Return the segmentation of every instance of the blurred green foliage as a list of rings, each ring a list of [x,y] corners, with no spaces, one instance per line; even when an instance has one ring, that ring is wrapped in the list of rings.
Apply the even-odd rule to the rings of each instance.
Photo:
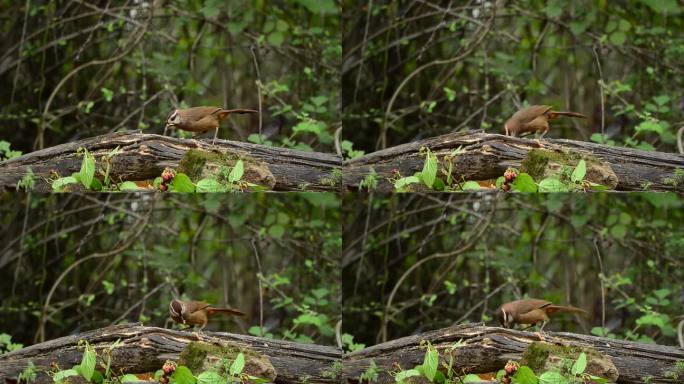
[[[118,194],[109,196],[0,194],[2,236],[0,258],[0,330],[27,345],[36,342],[126,321],[158,326],[173,326],[168,317],[168,305],[172,298],[199,300],[237,308],[248,314],[246,318],[219,316],[211,319],[207,329],[240,332],[311,343],[333,344],[335,323],[341,320],[341,291],[339,260],[341,233],[339,201],[334,194],[308,193],[270,195],[255,193],[240,195],[225,194],[146,196],[131,194]]]
[[[547,104],[559,109],[579,111],[588,116],[588,122],[565,119],[554,121],[549,137],[571,138],[650,150],[675,151],[676,133],[684,122],[684,65],[681,58],[684,53],[684,6],[676,1],[634,0],[620,2],[601,0],[560,1],[520,0],[501,2],[442,1],[438,2],[396,0],[374,1],[344,0],[344,56],[342,77],[345,135],[357,148],[367,151],[453,131],[477,129],[500,133],[507,118],[524,104]]]
[[[340,6],[333,1],[193,0],[157,1],[141,3],[92,4],[85,2],[65,5],[54,1],[11,2],[0,0],[0,84],[5,91],[0,96],[0,136],[25,152],[107,132],[129,129],[161,134],[167,117],[174,108],[204,105],[263,108],[261,127],[259,118],[232,117],[222,124],[221,137],[308,150],[332,151],[333,130],[339,125],[340,62],[341,58]]]
[[[674,194],[636,193],[625,195],[594,194],[580,198],[575,194],[517,195],[474,194],[464,195],[425,195],[411,194],[348,196],[344,199],[343,270],[344,323],[354,325],[343,330],[353,335],[356,342],[368,345],[457,323],[480,322],[498,326],[493,314],[501,303],[524,297],[531,297],[576,305],[588,311],[591,317],[579,323],[572,315],[554,317],[544,330],[562,330],[664,344],[675,344],[677,323],[681,318],[684,257],[683,201]]]

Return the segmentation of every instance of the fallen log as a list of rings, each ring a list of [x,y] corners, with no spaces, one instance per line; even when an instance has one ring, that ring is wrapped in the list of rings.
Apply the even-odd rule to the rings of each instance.
[[[377,383],[395,383],[394,379],[388,372],[395,371],[398,364],[404,371],[423,363],[426,348],[421,342],[429,341],[440,352],[440,362],[449,362],[445,358],[450,352],[453,357],[453,370],[458,374],[495,372],[503,368],[509,360],[519,361],[527,349],[532,343],[540,340],[538,334],[508,329],[475,325],[462,325],[437,330],[390,341],[347,354],[343,358],[343,376],[348,383],[359,383],[358,379],[374,362],[380,374]],[[680,383],[684,381],[684,373],[678,364],[684,363],[684,349],[675,347],[639,343],[571,333],[553,332],[545,332],[545,341],[554,345],[571,346],[591,348],[611,360],[618,373],[617,383]],[[463,343],[460,347],[454,348],[455,343]]]
[[[572,159],[586,158],[596,160],[599,180],[618,191],[684,191],[684,155],[669,153],[651,152],[621,147],[615,147],[589,142],[558,139],[546,139],[539,145],[536,140],[512,137],[496,134],[490,134],[478,131],[447,134],[397,146],[371,153],[344,163],[344,184],[348,190],[356,189],[367,176],[374,173],[378,183],[377,192],[389,192],[395,189],[389,180],[397,170],[402,177],[409,176],[422,170],[426,155],[419,153],[420,147],[427,147],[442,162],[444,157],[460,147],[460,152],[452,161],[452,177],[458,180],[491,180],[503,175],[507,167],[521,168],[523,161],[527,159],[531,151],[536,149],[535,153],[547,153],[553,156],[566,156]],[[441,169],[448,168],[442,163]]]
[[[187,346],[192,342],[198,342],[196,335],[191,332],[135,325],[117,325],[60,338],[34,345],[12,352],[0,356],[0,382],[14,379],[32,362],[40,372],[35,383],[51,383],[53,379],[45,373],[55,363],[62,369],[67,369],[81,362],[83,354],[83,346],[79,346],[79,340],[86,340],[98,353],[98,368],[103,356],[102,351],[110,347],[118,340],[120,345],[111,351],[111,372],[138,373],[154,372],[162,367],[166,359],[176,361]],[[202,342],[246,350],[259,355],[275,373],[275,383],[335,383],[340,381],[340,367],[341,351],[334,347],[306,344],[242,335],[218,332],[205,332],[199,336]],[[200,372],[193,372],[196,376]]]
[[[261,163],[274,181],[271,189],[281,191],[336,191],[341,189],[341,160],[337,155],[302,151],[241,142],[222,140],[217,139],[215,145],[211,145],[210,140],[181,139],[153,134],[144,134],[130,131],[107,134],[59,145],[30,153],[0,163],[0,191],[16,189],[16,183],[25,176],[30,168],[35,176],[35,192],[51,192],[51,185],[48,180],[55,173],[62,177],[69,176],[81,168],[82,156],[76,153],[78,148],[84,148],[94,155],[99,167],[104,156],[119,146],[120,153],[112,157],[109,176],[112,180],[131,181],[151,180],[159,176],[166,167],[176,169],[185,155],[192,149],[251,158]]]

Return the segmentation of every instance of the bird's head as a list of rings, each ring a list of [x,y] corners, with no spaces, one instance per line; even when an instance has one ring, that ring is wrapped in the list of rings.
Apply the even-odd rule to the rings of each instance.
[[[169,115],[166,121],[166,127],[164,128],[173,127],[181,123],[180,110],[176,109]]]

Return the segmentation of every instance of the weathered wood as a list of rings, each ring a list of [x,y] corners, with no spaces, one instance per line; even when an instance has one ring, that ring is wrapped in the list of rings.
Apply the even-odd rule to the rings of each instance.
[[[297,190],[322,191],[333,191],[341,189],[341,158],[332,154],[300,151],[241,142],[222,140],[217,140],[215,145],[211,145],[210,139],[204,140],[182,139],[152,134],[144,134],[130,131],[103,135],[59,145],[30,153],[0,163],[0,190],[12,190],[30,167],[36,178],[36,191],[40,192],[51,191],[51,186],[47,181],[51,171],[55,171],[62,177],[70,175],[80,169],[82,158],[75,153],[79,147],[84,147],[100,161],[101,156],[118,147],[123,152],[113,158],[110,176],[113,180],[128,180],[133,181],[153,179],[161,174],[165,167],[176,168],[184,154],[191,149],[226,152],[249,156],[265,163],[275,178],[274,190],[289,191]]]
[[[536,333],[519,331],[495,327],[464,325],[451,327],[397,339],[345,355],[343,359],[343,377],[350,383],[358,383],[358,378],[370,365],[373,360],[381,373],[377,383],[393,383],[394,379],[386,372],[396,369],[394,364],[398,364],[405,370],[423,363],[426,348],[420,346],[421,341],[428,341],[440,351],[440,362],[457,341],[463,342],[463,346],[454,350],[454,372],[479,373],[495,372],[503,368],[508,360],[519,361],[528,346],[539,339]],[[618,383],[682,383],[684,378],[672,376],[676,372],[675,363],[684,361],[684,349],[680,348],[631,342],[571,333],[545,332],[545,342],[561,345],[590,347],[611,359],[619,374]],[[647,377],[651,377],[650,381],[645,381]]]
[[[419,154],[420,147],[427,147],[441,158],[460,146],[463,152],[453,162],[452,174],[458,181],[462,177],[466,180],[484,180],[495,179],[503,174],[508,167],[519,168],[530,150],[540,148],[534,139],[515,138],[497,134],[490,134],[478,131],[442,135],[381,150],[344,163],[344,183],[347,189],[356,189],[364,178],[374,170],[378,184],[378,191],[383,192],[393,191],[393,185],[387,181],[394,170],[398,170],[402,176],[409,176],[421,171],[426,157]],[[614,147],[588,142],[559,139],[546,139],[542,141],[543,149],[567,153],[592,156],[609,165],[618,179],[616,190],[625,191],[640,191],[645,189],[657,191],[684,191],[684,176],[684,155],[643,151],[621,147]],[[675,173],[678,168],[680,173],[675,178]]]
[[[83,347],[78,346],[79,340],[85,340],[97,350],[99,362],[102,349],[110,347],[115,341],[120,340],[121,345],[113,350],[111,366],[114,372],[137,373],[154,372],[162,367],[167,359],[176,361],[183,350],[189,343],[198,340],[192,332],[134,325],[118,325],[60,338],[34,345],[0,356],[0,382],[16,377],[31,361],[41,371],[50,370],[52,363],[56,363],[63,370],[80,363],[83,353]],[[340,367],[341,351],[333,347],[306,344],[219,332],[206,332],[200,335],[203,342],[228,344],[232,346],[250,349],[267,358],[275,369],[276,377],[275,383],[335,383],[340,381]],[[37,383],[49,383],[53,380],[42,372],[38,378]]]

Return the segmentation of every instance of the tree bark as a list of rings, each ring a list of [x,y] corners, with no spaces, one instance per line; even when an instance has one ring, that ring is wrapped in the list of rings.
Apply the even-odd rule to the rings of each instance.
[[[176,168],[186,152],[192,149],[226,152],[249,156],[264,163],[275,178],[274,190],[287,191],[333,191],[341,189],[341,159],[333,154],[300,151],[241,142],[222,140],[218,139],[213,147],[209,140],[180,139],[166,136],[138,133],[129,131],[103,135],[63,144],[37,151],[0,163],[0,191],[14,189],[18,181],[22,179],[30,167],[36,178],[35,192],[48,192],[52,190],[48,180],[53,172],[57,172],[62,178],[80,170],[82,159],[76,152],[79,147],[85,148],[94,155],[99,165],[102,156],[118,147],[123,152],[113,157],[110,177],[114,180],[131,181],[150,180],[160,176],[165,167]]]
[[[119,340],[121,345],[113,350],[111,364],[112,372],[137,373],[154,372],[162,367],[167,359],[176,361],[186,345],[198,340],[192,332],[134,325],[118,325],[86,332],[78,335],[67,336],[31,346],[0,356],[0,382],[17,377],[31,360],[40,372],[37,383],[51,383],[52,379],[44,373],[54,362],[62,369],[67,369],[81,362],[84,348],[78,346],[79,340],[85,340],[98,351],[98,368],[102,355],[101,351]],[[203,342],[214,343],[218,342],[241,348],[248,348],[267,358],[275,369],[276,376],[275,383],[335,383],[340,381],[339,363],[342,351],[334,347],[313,345],[242,335],[218,332],[205,332],[200,336]]]
[[[462,151],[453,161],[452,177],[459,180],[490,180],[502,176],[508,167],[519,168],[530,150],[540,148],[535,140],[511,137],[498,134],[490,134],[479,131],[470,131],[443,135],[380,150],[344,163],[344,183],[347,189],[357,189],[361,181],[369,174],[375,172],[379,192],[393,191],[394,187],[388,180],[396,169],[402,177],[409,176],[422,170],[425,158],[418,150],[422,147],[427,147],[440,159],[460,147]],[[589,142],[558,139],[543,139],[542,149],[582,156],[592,156],[607,164],[617,176],[617,185],[614,190],[625,191],[641,191],[645,189],[657,191],[684,191],[684,155],[656,152],[650,152],[620,147],[614,147]]]
[[[440,352],[440,367],[449,348],[458,342],[463,342],[463,346],[454,350],[454,373],[480,373],[495,372],[504,367],[507,361],[512,360],[519,361],[528,346],[539,338],[536,333],[519,331],[495,327],[464,325],[431,331],[423,334],[405,337],[377,345],[345,355],[343,359],[343,375],[348,383],[357,383],[359,377],[370,365],[374,361],[380,373],[378,383],[394,383],[394,379],[387,372],[396,370],[395,364],[399,364],[404,371],[423,363],[426,348],[420,345],[422,341],[429,341]],[[684,372],[679,372],[678,378],[673,374],[678,372],[675,364],[684,360],[684,349],[675,347],[639,343],[571,333],[545,332],[545,341],[559,345],[589,347],[610,358],[620,374],[617,383],[681,383],[684,379]]]

